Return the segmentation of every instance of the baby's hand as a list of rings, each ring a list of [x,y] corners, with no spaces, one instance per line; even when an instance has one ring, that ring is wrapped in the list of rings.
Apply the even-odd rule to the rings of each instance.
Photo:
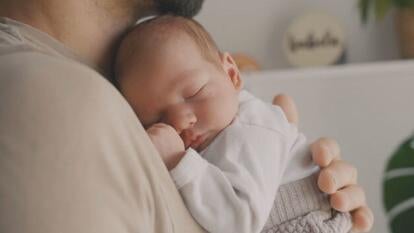
[[[148,135],[158,151],[161,156],[163,161],[167,168],[169,170],[173,169],[179,162],[184,155],[185,151],[184,142],[176,131],[172,126],[162,123],[157,123],[148,128],[147,131]]]

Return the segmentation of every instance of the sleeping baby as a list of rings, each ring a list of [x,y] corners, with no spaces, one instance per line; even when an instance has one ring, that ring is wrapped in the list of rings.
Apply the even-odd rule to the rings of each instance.
[[[330,207],[328,199],[318,188],[316,182],[316,173],[318,169],[312,162],[308,143],[296,127],[288,122],[284,113],[280,107],[265,103],[243,89],[243,84],[237,66],[229,53],[220,51],[211,37],[201,25],[192,19],[168,15],[158,17],[142,22],[132,29],[123,40],[118,51],[115,68],[116,84],[139,118],[169,171],[189,210],[198,223],[209,232],[227,233],[284,232],[349,232],[351,228],[350,214],[336,212]]]

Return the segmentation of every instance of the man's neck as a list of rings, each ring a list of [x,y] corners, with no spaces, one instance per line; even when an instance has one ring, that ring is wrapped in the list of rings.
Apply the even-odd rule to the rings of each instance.
[[[48,34],[61,42],[81,56],[105,75],[110,75],[116,45],[120,37],[134,22],[138,17],[144,15],[149,8],[149,0],[67,0],[63,1],[47,0],[4,0],[0,2],[0,16],[8,17],[32,26]]]

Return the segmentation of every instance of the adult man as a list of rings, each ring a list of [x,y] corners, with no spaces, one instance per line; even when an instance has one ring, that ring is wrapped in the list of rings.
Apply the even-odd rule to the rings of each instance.
[[[202,1],[136,0],[0,0],[0,56],[0,232],[23,233],[76,232],[80,233],[93,232],[202,232],[185,208],[159,157],[129,106],[117,91],[103,76],[110,77],[113,54],[120,36],[139,18],[157,9],[167,12],[173,10],[182,14],[193,15],[199,10]],[[340,154],[334,141],[323,139],[314,144],[313,153],[317,162],[323,166],[329,166],[321,173],[320,182],[321,189],[332,194],[333,206],[341,210],[354,210],[355,225],[357,229],[368,230],[372,224],[371,212],[366,206],[362,189],[356,185],[355,168],[335,158]],[[344,190],[335,192],[346,185]]]

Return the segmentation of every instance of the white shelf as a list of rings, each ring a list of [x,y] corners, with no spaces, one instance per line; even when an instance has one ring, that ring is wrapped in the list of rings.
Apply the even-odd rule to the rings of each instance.
[[[267,76],[269,74],[277,74],[276,76],[281,79],[288,78],[286,79],[295,78],[307,78],[321,75],[325,77],[327,74],[334,73],[344,73],[344,75],[350,73],[354,74],[360,72],[361,74],[370,73],[374,73],[378,70],[382,70],[382,71],[387,73],[391,72],[406,73],[410,73],[414,72],[414,60],[395,60],[391,61],[385,61],[365,63],[357,63],[340,65],[326,66],[317,67],[301,68],[284,69],[266,70],[250,72],[243,73],[243,76],[248,77],[254,76],[255,77]],[[357,76],[352,75],[353,78]]]

